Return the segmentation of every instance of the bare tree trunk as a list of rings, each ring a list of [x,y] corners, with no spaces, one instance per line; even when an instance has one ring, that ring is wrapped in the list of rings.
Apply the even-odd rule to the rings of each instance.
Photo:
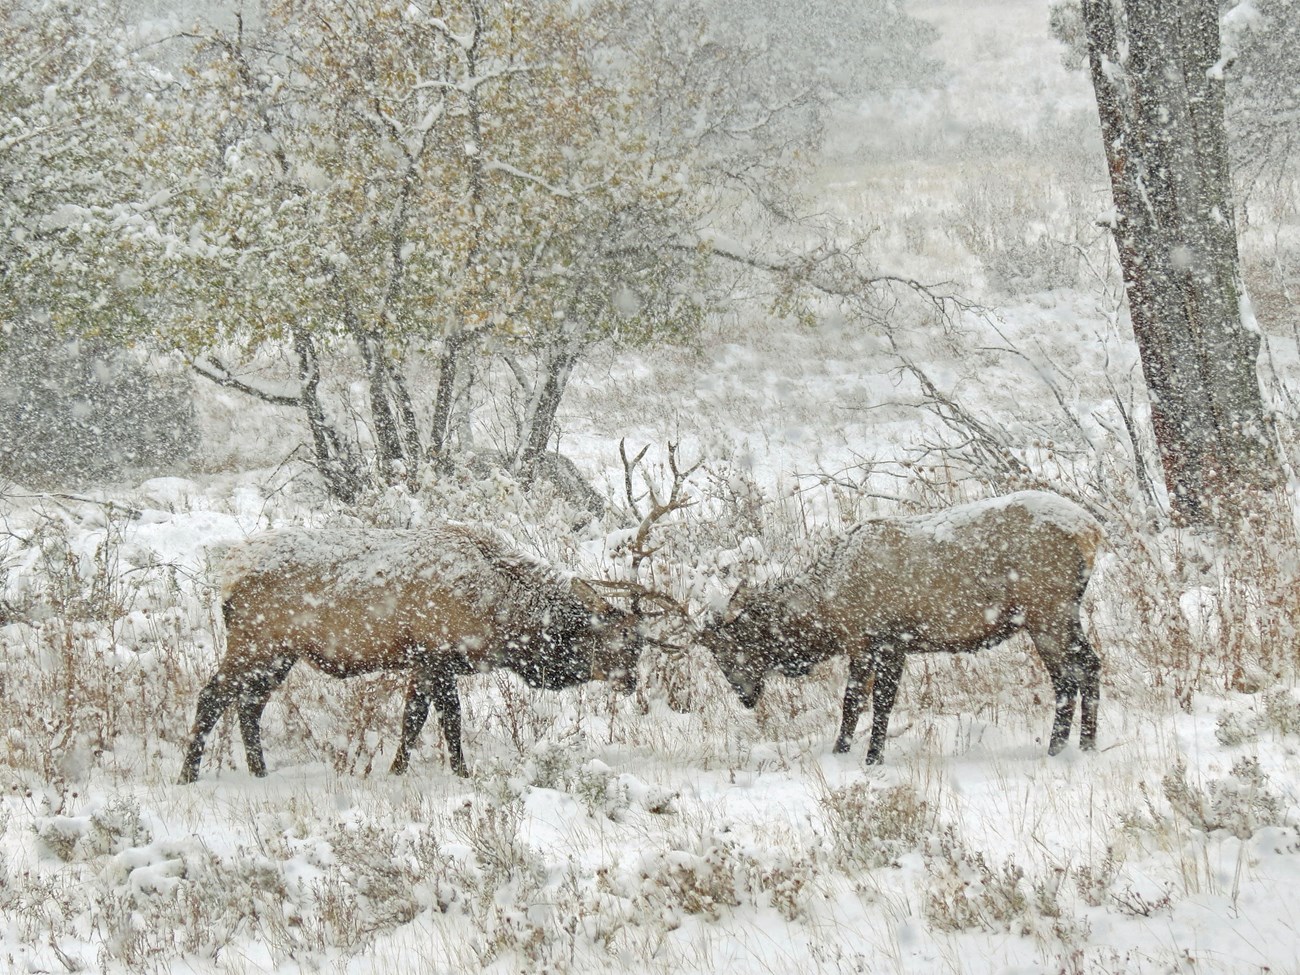
[[[299,369],[301,384],[300,403],[307,417],[317,464],[330,495],[345,503],[352,503],[360,494],[365,482],[359,458],[353,445],[343,440],[329,423],[319,400],[318,389],[320,379],[318,361],[314,345],[309,332],[295,327],[293,334],[294,347],[299,359]]]
[[[547,359],[545,376],[539,378],[523,424],[523,443],[518,455],[518,471],[525,485],[530,483],[536,473],[537,464],[546,452],[560,403],[573,369],[581,354],[581,349],[573,343],[567,343],[562,348],[555,350]]]
[[[418,434],[415,428],[415,416],[400,377],[389,362],[380,336],[363,326],[350,307],[345,310],[345,322],[360,350],[367,373],[370,408],[376,445],[378,471],[383,484],[393,484],[399,479],[412,485],[416,469],[415,461],[418,456]]]
[[[416,473],[416,466],[421,454],[421,445],[415,412],[412,400],[400,370],[394,369],[389,371],[390,391],[400,423],[404,445],[404,453],[407,458],[411,477]]]
[[[1082,0],[1090,64],[1117,213],[1113,225],[1135,336],[1152,405],[1153,424],[1173,514],[1180,523],[1217,523],[1251,506],[1250,495],[1276,487],[1280,468],[1256,370],[1261,338],[1242,321],[1240,275],[1228,163],[1217,5],[1211,0]]]
[[[439,376],[429,436],[429,452],[438,466],[444,468],[449,466],[448,447],[453,406],[456,398],[456,384],[463,356],[481,332],[470,327],[464,315],[459,313],[457,329],[445,338],[439,365]],[[475,150],[466,154],[469,198],[475,213],[479,212],[484,190],[484,162],[477,148],[482,145],[482,112],[478,87],[474,86],[467,92],[468,104],[469,142]],[[485,12],[481,0],[470,0],[469,9],[473,24],[470,43],[465,51],[467,76],[473,78],[478,76],[480,47],[485,27]],[[480,222],[476,227],[464,265],[465,270],[472,268],[480,250],[483,230]]]
[[[446,454],[450,433],[452,411],[455,400],[455,386],[462,358],[474,338],[474,333],[462,330],[447,336],[439,362],[439,375],[429,437],[429,451],[437,464],[445,468],[448,461]]]

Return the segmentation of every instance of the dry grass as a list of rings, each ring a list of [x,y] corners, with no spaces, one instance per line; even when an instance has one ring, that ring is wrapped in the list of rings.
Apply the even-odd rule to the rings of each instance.
[[[706,659],[689,653],[649,659],[639,695],[619,700],[596,686],[559,694],[532,691],[507,674],[465,681],[467,745],[476,776],[467,786],[450,777],[432,724],[409,780],[390,780],[381,770],[396,738],[401,678],[341,682],[302,670],[267,708],[266,742],[276,773],[263,784],[247,779],[231,721],[215,735],[203,781],[188,790],[170,786],[193,700],[218,648],[210,589],[196,576],[145,560],[125,522],[87,531],[38,519],[24,549],[7,554],[27,566],[23,590],[9,599],[23,619],[7,624],[2,717],[10,729],[0,759],[9,786],[0,838],[11,854],[4,868],[4,908],[33,965],[166,971],[184,957],[201,970],[250,971],[296,958],[328,969],[439,933],[438,965],[475,968],[523,964],[552,972],[604,971],[627,951],[655,950],[667,970],[698,965],[753,917],[773,917],[824,971],[857,963],[826,931],[828,905],[852,901],[942,938],[1010,938],[1008,961],[1034,957],[1060,971],[1118,971],[1122,959],[1090,944],[1098,916],[1137,925],[1175,916],[1190,897],[1240,898],[1252,881],[1245,852],[1226,880],[1215,860],[1267,833],[1290,844],[1293,797],[1277,784],[1275,766],[1238,751],[1290,744],[1300,730],[1287,619],[1295,592],[1274,542],[1212,561],[1191,537],[1112,533],[1112,548],[1089,599],[1089,624],[1106,656],[1103,749],[1083,778],[1041,755],[1049,710],[1047,682],[1026,643],[971,657],[911,662],[904,680],[887,770],[864,776],[856,761],[829,757],[845,672],[836,662],[800,681],[776,680],[754,716],[743,713]],[[847,520],[871,511],[872,499],[832,483],[772,499],[734,481],[707,500],[713,515],[702,533],[678,532],[660,558],[694,566],[736,530],[754,543],[733,548],[732,572],[763,579],[780,553],[807,551],[826,512]],[[1226,753],[1193,766],[1170,734],[1154,740],[1141,729],[1204,712],[1207,696],[1242,701],[1221,711],[1210,735]],[[722,809],[753,789],[769,798]],[[568,810],[560,821],[538,819],[539,809]]]

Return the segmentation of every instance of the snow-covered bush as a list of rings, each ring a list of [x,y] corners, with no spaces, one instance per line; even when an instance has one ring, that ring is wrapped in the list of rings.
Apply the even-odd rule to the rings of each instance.
[[[1176,815],[1196,829],[1208,833],[1222,828],[1240,839],[1247,839],[1259,828],[1285,825],[1285,803],[1275,790],[1256,758],[1243,757],[1233,764],[1230,775],[1211,779],[1200,786],[1189,780],[1185,764],[1179,763],[1162,780],[1163,793]]]
[[[881,788],[863,782],[828,791],[822,802],[828,834],[832,842],[834,863],[847,870],[896,866],[899,857],[914,850],[937,828],[936,817],[931,807],[910,784]]]
[[[155,373],[133,354],[85,341],[65,341],[32,327],[13,327],[0,338],[0,476],[32,486],[81,485],[93,480],[117,480],[128,474],[174,473],[196,447],[198,437],[188,382]]]

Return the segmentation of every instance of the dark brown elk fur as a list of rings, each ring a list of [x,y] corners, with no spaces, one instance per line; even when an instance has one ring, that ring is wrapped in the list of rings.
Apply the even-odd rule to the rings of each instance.
[[[494,533],[465,526],[443,525],[415,530],[286,529],[254,537],[230,550],[224,565],[223,609],[228,645],[217,672],[201,692],[180,779],[184,783],[196,780],[207,735],[230,704],[236,704],[250,772],[260,777],[267,773],[260,742],[260,719],[269,696],[301,658],[334,677],[347,677],[376,670],[411,669],[401,737],[390,771],[402,774],[431,704],[438,711],[453,771],[468,775],[462,752],[457,676],[505,666],[534,687],[558,689],[595,679],[619,680],[624,691],[634,689],[641,641],[633,616],[610,607],[587,583],[564,576],[509,550]]]
[[[970,652],[999,643],[1018,631],[1028,633],[1052,680],[1057,706],[1048,752],[1056,755],[1067,743],[1076,697],[1080,699],[1080,748],[1095,748],[1101,662],[1083,633],[1078,610],[1102,535],[1098,523],[1079,506],[1054,494],[1026,491],[987,501],[955,506],[932,515],[880,518],[857,525],[823,554],[806,574],[765,588],[738,591],[722,620],[706,628],[702,638],[746,707],[755,706],[769,672],[801,677],[820,661],[839,655],[849,657],[849,675],[835,752],[847,752],[870,684],[873,718],[867,763],[879,762],[906,654]]]

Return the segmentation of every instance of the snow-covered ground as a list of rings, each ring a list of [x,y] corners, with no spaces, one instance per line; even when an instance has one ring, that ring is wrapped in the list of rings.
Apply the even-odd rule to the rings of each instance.
[[[833,665],[801,682],[774,678],[756,713],[745,712],[704,657],[654,662],[638,695],[619,699],[598,683],[570,692],[529,691],[517,678],[488,675],[462,680],[469,781],[451,775],[432,723],[405,778],[385,773],[395,742],[400,680],[336,681],[302,670],[268,706],[264,735],[272,775],[250,778],[230,720],[218,729],[197,785],[173,785],[196,691],[216,661],[212,552],[266,524],[311,516],[271,497],[257,474],[234,489],[207,494],[198,482],[160,478],[119,496],[138,507],[135,518],[92,504],[44,502],[10,512],[9,529],[22,536],[46,518],[43,577],[74,576],[64,604],[0,630],[5,643],[4,943],[0,953],[15,970],[338,971],[601,971],[1126,972],[1293,970],[1300,835],[1294,830],[1300,710],[1291,679],[1263,681],[1254,694],[1160,686],[1186,672],[1183,661],[1149,671],[1167,633],[1123,634],[1110,604],[1125,599],[1113,557],[1104,562],[1089,601],[1088,624],[1107,658],[1099,751],[1046,757],[1051,690],[1028,646],[1017,641],[968,659],[911,662],[882,767],[862,766],[863,731],[851,755],[830,754],[844,669]],[[93,598],[117,602],[111,623],[94,622]],[[1186,619],[1218,597],[1202,591],[1187,598]],[[37,572],[10,562],[10,585]]]
[[[1294,559],[1284,545],[1225,556],[1193,536],[1152,536],[1108,490],[1132,461],[1124,431],[1134,361],[1111,282],[1080,264],[1017,264],[1105,206],[1104,182],[1089,182],[1086,150],[1068,156],[1067,175],[1042,176],[1048,149],[1016,168],[986,148],[946,160],[872,162],[873,139],[844,137],[824,176],[828,204],[883,228],[872,241],[898,272],[955,280],[992,309],[963,317],[958,334],[900,329],[897,346],[834,322],[792,332],[744,311],[716,323],[700,347],[601,355],[584,364],[561,410],[562,446],[616,510],[572,534],[560,510],[520,503],[508,484],[489,481],[369,501],[362,521],[406,525],[447,513],[494,526],[526,552],[591,578],[625,568],[610,542],[626,536],[618,442],[653,445],[650,473],[663,486],[666,444],[704,463],[688,487],[699,502],[664,525],[659,581],[703,614],[720,606],[737,584],[798,568],[831,530],[858,517],[947,504],[982,492],[925,447],[952,440],[899,360],[900,351],[978,419],[1034,436],[1043,472],[1106,518],[1109,543],[1085,600],[1085,625],[1105,660],[1098,751],[1047,757],[1051,685],[1024,637],[974,656],[909,662],[882,767],[864,767],[865,721],[850,755],[832,755],[846,668],[832,662],[801,681],[774,678],[755,712],[745,711],[704,651],[646,652],[637,694],[621,698],[599,683],[559,692],[533,690],[501,671],[461,679],[468,781],[450,774],[435,721],[427,725],[406,777],[389,776],[405,684],[400,674],[337,681],[300,666],[267,707],[262,733],[271,775],[250,777],[231,714],[215,730],[196,785],[175,785],[196,698],[223,646],[215,566],[225,547],[264,528],[338,521],[307,472],[280,462],[302,433],[224,392],[198,386],[209,441],[191,470],[71,496],[7,489],[0,502],[0,722],[0,968],[13,971],[338,972],[1169,973],[1300,973],[1300,698],[1296,692]],[[1059,67],[1042,2],[917,5],[944,30],[939,53],[959,70],[915,117],[929,132],[1007,117],[1036,126],[1088,109],[1086,84]],[[1284,377],[1295,369],[1294,346],[1273,337],[1273,360]]]

